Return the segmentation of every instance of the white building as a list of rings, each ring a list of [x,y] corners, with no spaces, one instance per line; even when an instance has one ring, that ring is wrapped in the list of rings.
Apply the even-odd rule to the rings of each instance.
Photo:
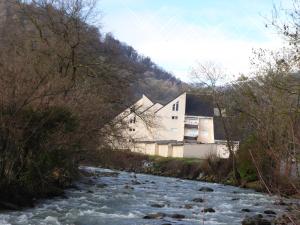
[[[116,117],[115,120],[122,120],[128,125],[123,132],[124,140],[117,144],[118,148],[129,149],[132,151],[146,154],[170,157],[206,158],[211,155],[215,155],[222,158],[226,158],[230,155],[223,136],[222,126],[219,126],[218,119],[214,114],[214,110],[212,97],[207,95],[195,95],[184,93],[164,105],[152,102],[149,98],[144,95],[134,104]],[[235,150],[239,143],[235,142]]]

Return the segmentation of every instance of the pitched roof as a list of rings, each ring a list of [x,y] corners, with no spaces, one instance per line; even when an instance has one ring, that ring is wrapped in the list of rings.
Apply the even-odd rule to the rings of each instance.
[[[213,99],[211,95],[201,95],[187,94],[186,97],[186,106],[185,113],[186,115],[195,116],[202,116],[213,117],[214,115]]]
[[[214,123],[213,121],[214,127],[214,139],[217,140],[226,140],[225,132],[224,127],[222,123],[222,121],[220,117],[214,117]]]

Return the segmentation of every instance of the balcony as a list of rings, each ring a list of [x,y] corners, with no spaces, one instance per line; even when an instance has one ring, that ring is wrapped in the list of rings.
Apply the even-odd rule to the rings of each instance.
[[[187,122],[184,126],[185,128],[198,129],[198,124],[187,124]]]

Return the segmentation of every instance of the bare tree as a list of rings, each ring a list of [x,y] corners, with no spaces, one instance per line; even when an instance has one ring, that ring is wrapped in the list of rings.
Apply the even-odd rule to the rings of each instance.
[[[234,149],[235,148],[231,133],[229,124],[226,118],[226,110],[225,112],[226,107],[225,103],[226,93],[223,87],[221,86],[225,84],[226,76],[224,70],[221,66],[213,62],[207,62],[202,64],[200,63],[193,69],[191,74],[196,84],[199,84],[201,88],[200,91],[204,92],[210,95],[212,95],[213,99],[214,106],[216,107],[218,114],[221,120],[225,135],[227,146],[229,153],[229,157],[232,163],[232,169],[234,178],[237,184],[240,183],[240,177],[237,169],[235,152]]]

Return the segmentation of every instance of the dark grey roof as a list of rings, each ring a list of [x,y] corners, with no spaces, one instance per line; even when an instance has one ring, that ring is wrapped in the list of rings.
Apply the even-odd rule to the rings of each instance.
[[[203,116],[212,117],[214,116],[213,103],[213,99],[211,95],[201,95],[187,94],[186,97],[186,108],[185,113],[186,115],[195,116]]]
[[[220,117],[214,117],[214,122],[213,120],[214,126],[214,139],[217,140],[226,140],[225,132],[224,127],[222,123],[222,121]]]
[[[241,141],[243,137],[243,133],[239,131],[241,130],[240,129],[236,129],[234,125],[232,124],[231,117],[227,117],[223,118],[225,121],[225,123],[228,128],[228,132],[229,138],[233,141]],[[224,128],[221,117],[217,116],[215,116],[214,119],[214,136],[215,140],[226,140],[226,137]]]

